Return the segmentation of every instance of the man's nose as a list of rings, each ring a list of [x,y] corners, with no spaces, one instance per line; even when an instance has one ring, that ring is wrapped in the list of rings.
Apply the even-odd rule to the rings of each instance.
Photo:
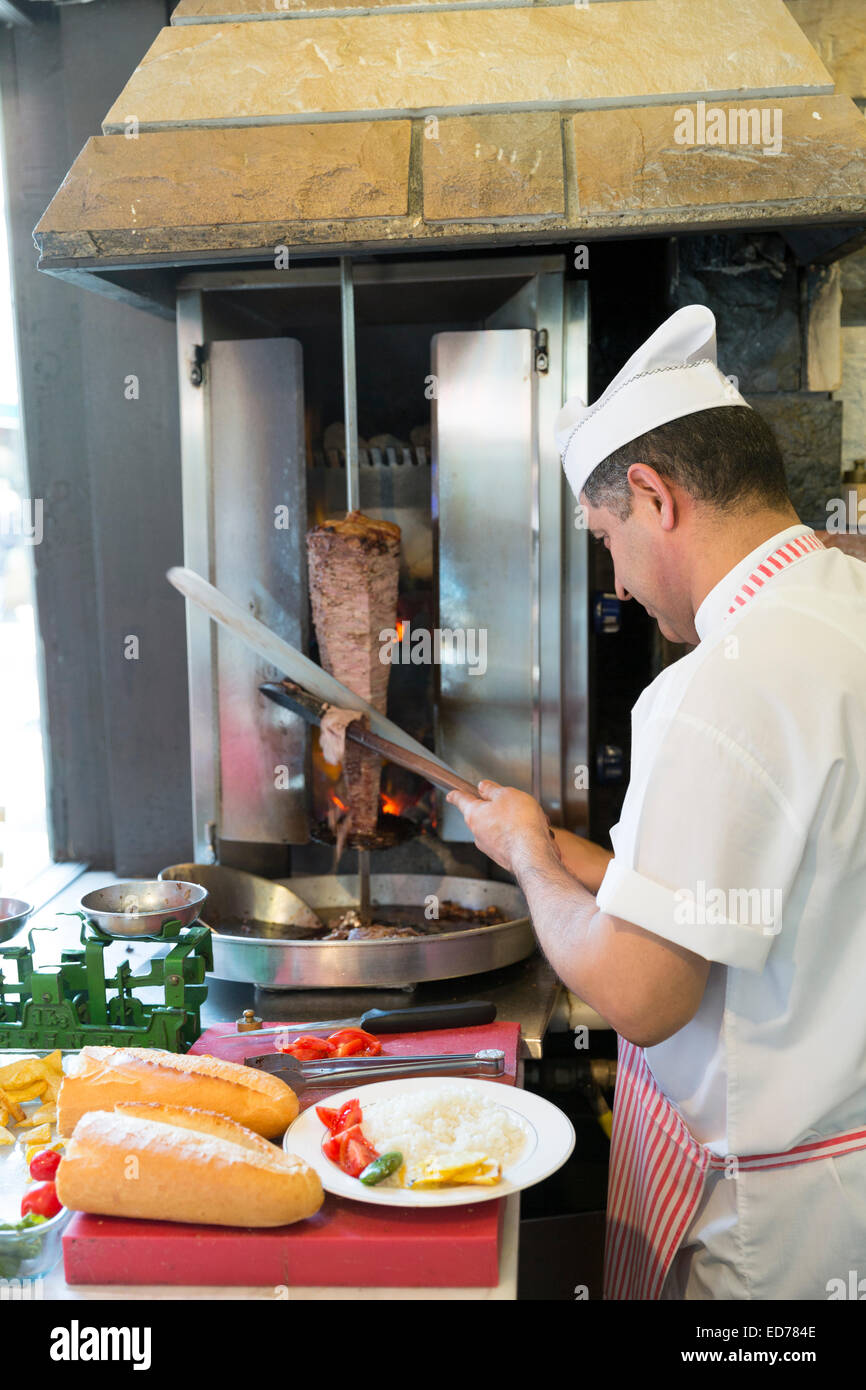
[[[616,595],[619,600],[622,601],[630,600],[632,596],[628,590],[615,578],[614,582]]]

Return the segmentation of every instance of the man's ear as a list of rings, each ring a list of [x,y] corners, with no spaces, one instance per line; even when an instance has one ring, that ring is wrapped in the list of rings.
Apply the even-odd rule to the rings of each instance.
[[[630,466],[627,476],[629,482],[637,496],[646,498],[657,512],[663,529],[668,530],[672,529],[676,521],[677,513],[676,500],[670,486],[657,471],[648,464],[637,462]]]

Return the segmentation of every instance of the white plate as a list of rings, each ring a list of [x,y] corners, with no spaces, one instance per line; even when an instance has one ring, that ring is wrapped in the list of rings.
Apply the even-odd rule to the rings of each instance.
[[[533,1093],[501,1083],[472,1078],[430,1076],[391,1080],[359,1086],[328,1096],[322,1103],[333,1109],[356,1097],[363,1108],[366,1100],[376,1100],[411,1091],[450,1087],[469,1088],[507,1110],[511,1119],[524,1129],[527,1141],[519,1157],[505,1169],[499,1183],[492,1187],[467,1185],[419,1191],[379,1185],[370,1188],[346,1174],[322,1152],[321,1144],[329,1136],[313,1105],[299,1115],[283,1137],[283,1148],[287,1153],[296,1154],[316,1170],[326,1191],[338,1196],[375,1204],[405,1207],[432,1207],[453,1206],[497,1199],[529,1187],[545,1179],[564,1164],[573,1150],[576,1135],[568,1118],[557,1107]]]

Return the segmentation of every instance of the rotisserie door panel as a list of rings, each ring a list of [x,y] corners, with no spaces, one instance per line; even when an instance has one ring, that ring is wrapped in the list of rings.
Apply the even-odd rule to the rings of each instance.
[[[537,392],[534,364],[534,333],[528,329],[438,333],[432,340],[433,407],[432,426],[434,508],[438,511],[438,642],[432,642],[438,685],[436,752],[463,776],[475,782],[484,776],[531,792],[533,783],[534,720],[537,716],[537,590],[538,506]],[[472,839],[461,814],[441,800],[440,832],[445,840]]]
[[[299,341],[285,338],[211,342],[208,353],[213,517],[213,583],[286,641],[306,651],[307,593],[304,539],[307,523],[302,353]],[[258,684],[283,677],[225,629],[214,627],[220,787],[218,833],[221,840],[269,843],[305,843],[308,839],[305,767],[306,725],[300,717],[280,709],[258,693]]]

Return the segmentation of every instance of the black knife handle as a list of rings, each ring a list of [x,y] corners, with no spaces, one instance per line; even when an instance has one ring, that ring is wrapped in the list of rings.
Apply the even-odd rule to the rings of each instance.
[[[360,1019],[361,1027],[375,1034],[410,1032],[481,1025],[493,1022],[496,1017],[496,1006],[490,1001],[470,1001],[464,1003],[444,1004],[393,1010],[372,1009],[365,1012]]]

